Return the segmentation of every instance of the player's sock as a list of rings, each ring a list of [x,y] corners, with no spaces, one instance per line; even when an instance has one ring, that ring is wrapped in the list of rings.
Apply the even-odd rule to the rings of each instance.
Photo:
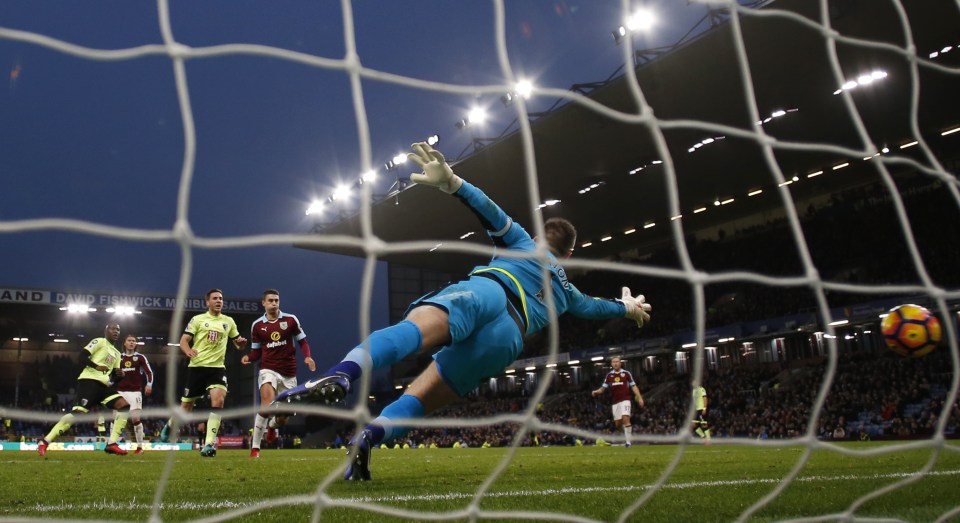
[[[68,430],[74,424],[74,417],[72,413],[68,413],[63,416],[59,420],[45,437],[44,440],[48,443],[52,442],[59,436]]]
[[[371,444],[378,444],[384,440],[388,441],[402,436],[408,432],[410,428],[393,425],[385,425],[384,422],[402,419],[420,418],[424,416],[425,410],[419,399],[409,394],[405,394],[386,407],[376,419],[367,427],[371,432]]]
[[[697,435],[702,438],[706,436],[705,435],[702,429],[698,427],[695,432],[696,432]]]
[[[707,430],[703,431],[707,440],[710,440],[711,438],[711,434],[709,429],[705,429]]]
[[[108,444],[118,443],[117,442],[121,433],[126,425],[129,416],[128,412],[119,411],[116,418],[114,421],[113,425],[108,442]]]
[[[135,437],[137,444],[138,449],[143,447],[144,433],[142,422],[139,420],[134,423],[134,429]]]
[[[215,445],[217,433],[219,432],[221,421],[220,415],[214,412],[210,412],[206,426],[206,432],[205,445]]]
[[[349,352],[341,362],[326,372],[323,376],[330,376],[338,373],[346,376],[352,382],[360,378],[362,374],[371,370],[388,367],[420,349],[422,344],[422,338],[419,328],[407,319],[397,324],[371,333],[367,340]]]
[[[267,423],[267,419],[258,413],[256,416],[255,421],[253,435],[251,443],[251,447],[259,449],[261,444],[262,439]]]
[[[269,417],[268,420],[267,424],[267,428],[277,429],[278,425],[275,417]]]
[[[631,440],[632,426],[628,425],[624,425],[623,427],[625,438],[625,442],[626,446],[631,444]]]

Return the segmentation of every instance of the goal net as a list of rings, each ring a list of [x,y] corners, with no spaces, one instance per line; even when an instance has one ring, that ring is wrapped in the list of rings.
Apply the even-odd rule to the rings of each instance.
[[[721,506],[705,519],[826,521],[949,520],[960,514],[960,496],[945,486],[957,472],[957,432],[960,187],[956,176],[960,149],[960,3],[948,0],[819,0],[629,2],[606,6],[560,1],[549,4],[407,2],[375,6],[346,0],[326,5],[217,8],[160,0],[148,15],[141,6],[91,7],[88,16],[63,20],[56,8],[0,6],[0,58],[10,64],[9,87],[0,107],[0,151],[11,160],[0,227],[11,286],[43,284],[30,267],[51,256],[115,265],[117,287],[140,288],[138,272],[174,270],[166,291],[178,295],[168,339],[179,339],[186,300],[202,278],[237,277],[221,266],[270,266],[276,251],[296,247],[358,256],[351,264],[363,280],[350,289],[363,335],[371,330],[378,261],[419,269],[410,289],[389,289],[395,317],[433,276],[495,253],[471,215],[410,181],[395,136],[417,143],[435,134],[457,173],[476,184],[535,236],[550,216],[570,217],[580,231],[575,255],[564,263],[573,283],[590,295],[616,296],[625,284],[654,304],[653,321],[640,332],[618,321],[601,324],[560,318],[527,342],[520,360],[458,404],[411,423],[409,455],[375,449],[373,462],[410,461],[382,490],[342,487],[346,459],[330,450],[320,475],[313,456],[282,470],[312,478],[301,492],[273,494],[264,471],[263,498],[201,503],[176,482],[185,469],[173,451],[164,458],[148,499],[124,496],[93,503],[48,484],[49,505],[27,503],[0,511],[0,520],[122,518],[124,506],[148,510],[152,522],[187,517],[212,521],[260,517],[266,510],[308,506],[311,519],[392,516],[401,519],[669,520],[709,490]],[[940,337],[938,349],[923,357],[902,359],[887,350],[879,319],[889,308],[908,302],[924,306],[938,319],[942,335],[920,325],[917,336]],[[621,356],[646,397],[644,407],[634,404],[632,430],[611,423],[609,402],[589,394],[603,382],[611,356]],[[296,402],[281,409],[341,426],[344,440],[376,416],[381,404],[358,401],[343,409]],[[298,250],[289,267],[273,267],[248,277],[265,280],[276,270],[301,272],[305,288],[332,301],[333,271],[310,266],[313,254]],[[201,422],[207,415],[179,413],[177,350],[168,352],[163,406],[144,410],[145,417]],[[430,444],[503,447],[477,479],[469,459],[442,453],[421,461],[413,453]],[[620,477],[619,484],[583,485],[576,471],[541,468],[540,459],[582,459]],[[4,401],[2,418],[53,426],[61,413],[26,410]],[[851,459],[870,466],[820,476],[820,461]],[[38,62],[59,79],[32,93],[28,79]],[[23,107],[63,115],[55,128],[34,124]],[[258,408],[229,404],[224,418],[248,421]],[[471,469],[468,488],[428,470],[435,465],[453,475]],[[841,499],[820,499],[817,490],[858,483]],[[529,454],[531,445],[547,453],[562,445],[600,454]],[[523,489],[504,487],[524,470],[533,470]],[[694,397],[701,385],[707,390],[706,423]],[[771,461],[775,473],[759,471],[743,458]],[[492,120],[484,126],[470,107],[487,106]],[[366,376],[356,397],[365,398],[377,386]],[[41,473],[18,456],[8,466]],[[631,446],[618,456],[593,447]],[[608,48],[599,52],[590,33],[602,35]],[[398,389],[414,374],[394,374]],[[648,28],[642,13],[662,14]],[[125,149],[140,149],[143,158],[134,162]]]

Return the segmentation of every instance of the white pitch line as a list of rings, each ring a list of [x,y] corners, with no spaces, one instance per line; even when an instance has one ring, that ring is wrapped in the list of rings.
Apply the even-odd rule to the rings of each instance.
[[[33,512],[44,513],[70,511],[115,510],[144,510],[151,509],[152,505],[139,503],[134,500],[127,502],[104,500],[100,502],[77,504],[70,503],[48,504],[38,504],[18,510],[18,514]],[[501,492],[486,492],[484,498],[535,497],[584,493],[621,492],[648,490],[653,485],[638,485],[617,487],[575,487],[555,489],[529,490],[520,490]],[[381,503],[472,499],[476,493],[458,493],[392,496],[333,498],[338,502]],[[662,488],[666,490],[674,490],[766,484],[775,484],[781,482],[783,478],[759,478],[755,479],[703,481],[665,484]],[[161,503],[161,509],[182,510],[235,509],[258,505],[272,500],[264,500],[256,502],[225,500],[205,503],[191,502]],[[915,475],[914,473],[889,473],[870,475],[813,476],[797,478],[794,482],[807,483],[822,481],[840,481],[882,479],[901,479]],[[960,475],[960,470],[931,471],[923,476],[953,476]],[[271,501],[281,501],[286,498],[277,498]]]

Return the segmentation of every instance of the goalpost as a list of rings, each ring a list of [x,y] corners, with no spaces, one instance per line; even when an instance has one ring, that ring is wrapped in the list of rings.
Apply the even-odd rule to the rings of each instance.
[[[739,281],[779,289],[804,288],[813,297],[826,348],[825,371],[810,410],[806,432],[788,442],[804,449],[792,468],[768,493],[740,512],[739,521],[749,520],[798,480],[813,453],[827,446],[834,452],[858,456],[880,456],[908,448],[931,449],[931,458],[922,469],[857,498],[844,512],[805,520],[859,519],[857,510],[868,502],[917,481],[932,470],[939,454],[959,450],[944,437],[960,385],[960,356],[955,325],[959,288],[945,288],[932,278],[894,173],[906,171],[939,183],[935,189],[960,210],[960,184],[957,180],[958,146],[953,142],[960,120],[932,129],[934,107],[923,104],[927,96],[943,96],[955,105],[960,40],[946,40],[931,48],[918,46],[918,33],[945,33],[916,25],[910,14],[922,9],[917,0],[878,0],[870,7],[899,22],[899,33],[884,39],[840,32],[833,23],[859,15],[858,3],[833,0],[806,3],[812,16],[780,8],[788,2],[757,2],[746,6],[731,0],[700,3],[726,12],[717,22],[733,42],[726,66],[735,68],[740,89],[735,93],[747,116],[747,125],[691,117],[665,118],[675,109],[650,104],[652,79],[629,31],[621,45],[625,92],[633,109],[613,108],[588,95],[560,88],[537,87],[530,94],[536,99],[552,99],[588,112],[604,125],[635,126],[649,135],[650,153],[662,170],[662,216],[638,216],[667,230],[678,260],[678,269],[592,258],[584,243],[602,238],[582,238],[576,257],[564,265],[570,269],[610,271],[626,277],[678,281],[689,288],[696,347],[707,343],[707,286]],[[190,215],[197,159],[205,145],[196,138],[195,115],[189,88],[188,61],[226,57],[275,60],[343,75],[349,85],[363,173],[382,163],[374,155],[363,85],[372,83],[457,96],[498,98],[514,91],[520,76],[508,48],[506,2],[492,0],[494,19],[476,21],[489,27],[502,77],[493,85],[467,85],[398,75],[365,66],[358,54],[353,4],[348,0],[341,2],[346,57],[332,58],[270,46],[239,43],[190,47],[177,40],[167,0],[158,0],[157,9],[163,43],[118,49],[93,48],[0,23],[0,40],[34,46],[76,60],[123,63],[130,60],[165,59],[172,65],[183,135],[182,166],[176,183],[175,226],[164,230],[106,225],[97,221],[48,217],[0,220],[0,238],[51,231],[96,236],[120,241],[173,244],[182,254],[174,318],[184,317],[182,305],[190,287],[195,250],[239,247],[305,245],[320,249],[360,249],[366,252],[360,309],[361,325],[369,331],[375,262],[387,253],[424,253],[443,241],[445,250],[487,256],[493,249],[445,237],[389,244],[380,240],[371,221],[376,195],[370,184],[360,184],[359,237],[321,233],[258,234],[205,237],[193,233]],[[944,341],[939,351],[949,351],[952,379],[932,438],[864,450],[824,443],[817,438],[817,423],[837,374],[839,355],[829,293],[923,295],[943,321]],[[680,154],[699,154],[719,140],[752,144],[759,159],[757,175],[729,191],[743,198],[761,185],[778,200],[776,211],[785,220],[804,271],[788,276],[747,272],[701,272],[690,259],[684,222],[700,211],[686,195],[693,190],[688,174],[677,169]],[[920,283],[881,286],[825,279],[813,258],[793,190],[821,175],[825,178],[847,167],[844,163],[867,165],[867,177],[885,187],[905,242],[896,256],[908,257]],[[810,61],[828,68],[807,73],[830,77],[837,91],[826,94],[853,131],[836,142],[807,129],[806,139],[779,139],[769,121],[791,115],[770,110],[777,101],[757,94],[762,83],[774,82],[787,65],[772,63],[753,46],[774,45],[759,30],[765,23],[801,28],[822,46],[808,50]],[[462,509],[444,514],[422,513],[422,519],[479,519],[504,516],[479,505],[515,458],[515,451],[528,433],[546,429],[595,438],[602,434],[541,422],[534,406],[547,395],[549,380],[541,380],[525,412],[492,420],[519,423],[512,448]],[[694,415],[692,404],[677,435],[634,435],[634,443],[676,443],[676,452],[653,486],[626,499],[619,495],[620,519],[643,518],[644,506],[667,485],[695,437],[688,428]],[[908,132],[895,143],[877,141],[873,110],[883,109],[858,95],[868,85],[889,78],[909,97],[899,105]],[[526,98],[510,99],[517,123],[515,138],[522,146],[522,184],[532,210],[543,201],[534,127]],[[266,507],[313,502],[316,521],[327,508],[345,506],[326,492],[345,467],[347,462],[318,483],[316,492],[271,500],[260,505],[227,509],[213,520],[241,517]],[[349,411],[302,404],[284,409],[363,423],[375,417],[362,402]],[[144,416],[178,416],[175,386],[177,351],[170,351],[164,408],[144,411]],[[153,498],[152,521],[159,521],[162,502],[175,470],[171,452]],[[896,63],[896,74],[855,71],[845,66],[850,55],[864,56],[868,63]],[[946,22],[960,20],[960,2],[929,0],[924,12],[940,10]],[[4,407],[2,416],[53,424],[57,416]],[[706,369],[702,351],[693,350],[689,385],[701,385]],[[416,427],[475,426],[482,422],[440,418],[417,421]],[[554,322],[547,333],[551,362],[558,357],[561,333]],[[411,514],[383,503],[362,507],[373,513],[407,517]],[[547,510],[514,512],[510,517],[548,520],[560,517]],[[718,444],[746,446],[784,445],[744,438],[733,438]],[[677,144],[684,132],[705,137],[682,153]],[[224,417],[245,418],[255,414],[255,408],[225,409]],[[533,234],[543,232],[543,219],[534,211],[533,222],[523,224]],[[939,517],[944,521],[960,514],[960,505]],[[567,521],[592,521],[588,516],[566,514]],[[176,320],[170,330],[172,340],[183,328]],[[371,384],[365,379],[358,389],[364,398]],[[801,87],[785,84],[782,91],[795,94]],[[202,421],[201,415],[184,415],[183,421]],[[631,2],[622,0],[621,11],[629,15]],[[652,304],[672,298],[647,295]],[[22,73],[19,64],[11,75],[11,83]],[[717,189],[716,207],[725,205]],[[689,71],[691,81],[698,81],[697,71]],[[698,86],[708,97],[710,85]],[[262,189],[251,181],[251,191]],[[797,168],[822,166],[800,172]]]

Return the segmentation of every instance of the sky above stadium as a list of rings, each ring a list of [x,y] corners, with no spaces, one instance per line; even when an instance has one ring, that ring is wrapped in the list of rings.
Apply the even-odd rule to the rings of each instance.
[[[91,60],[0,33],[0,65],[8,70],[8,86],[0,91],[0,171],[4,185],[0,225],[19,220],[62,217],[100,225],[166,232],[174,228],[185,152],[185,137],[172,60],[162,53],[120,60]],[[361,139],[349,77],[344,71],[245,53],[188,59],[184,68],[197,149],[187,215],[193,234],[205,238],[236,238],[250,235],[303,234],[330,215],[304,215],[312,199],[326,199],[339,184],[353,184],[363,170]],[[194,249],[189,288],[193,298],[211,287],[223,288],[227,298],[258,298],[264,287],[280,288],[283,308],[300,316],[321,368],[337,359],[358,341],[363,260],[279,245],[220,249]],[[351,3],[359,63],[367,69],[411,78],[460,85],[508,85],[497,58],[493,1],[359,1]],[[0,287],[74,290],[175,295],[184,260],[178,243],[109,238],[80,232],[47,230],[38,232],[0,232],[3,257]],[[624,50],[615,44],[610,32],[623,23],[621,1],[580,1],[505,2],[506,44],[514,75],[538,86],[566,89],[574,84],[604,81],[624,63]],[[168,8],[174,40],[195,49],[226,44],[258,44],[337,61],[345,58],[344,15],[340,2],[171,1]],[[415,142],[436,134],[449,159],[467,151],[472,138],[498,136],[516,116],[493,94],[440,93],[366,78],[362,83],[363,104],[369,128],[370,164],[384,175],[383,164]],[[69,2],[1,0],[0,26],[95,50],[126,49],[163,42],[157,5],[147,2]],[[636,47],[656,47],[675,43],[706,14],[706,6],[671,0],[647,0],[658,21]],[[381,264],[374,282],[373,328],[387,325],[386,272]],[[459,130],[454,126],[474,105],[488,109],[487,123]],[[530,111],[547,110],[558,99],[536,96],[527,103]],[[385,192],[397,173],[388,174],[374,192]]]

